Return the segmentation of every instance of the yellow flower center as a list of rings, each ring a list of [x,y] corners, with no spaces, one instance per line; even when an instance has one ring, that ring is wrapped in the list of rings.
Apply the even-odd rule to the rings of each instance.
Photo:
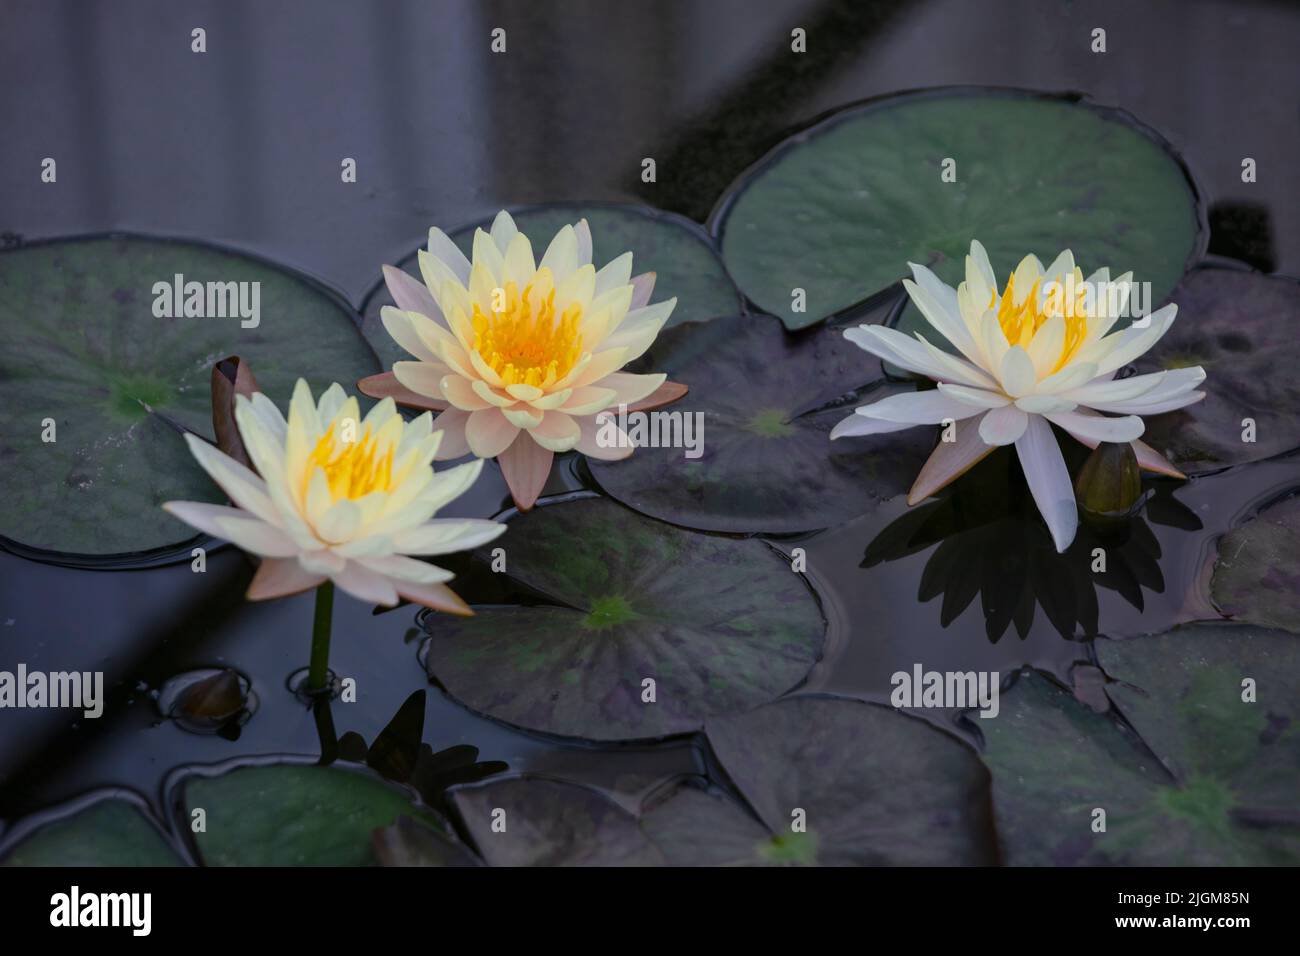
[[[392,470],[395,448],[390,441],[381,453],[379,443],[368,425],[359,440],[348,441],[341,438],[335,422],[321,437],[308,457],[305,480],[308,485],[317,467],[324,469],[332,500],[336,501],[342,498],[354,500],[376,491],[389,491],[392,486]]]
[[[1068,278],[1048,293],[1041,307],[1039,301],[1039,286],[1041,279],[1037,279],[1021,303],[1017,306],[1016,301],[1014,273],[1009,276],[998,307],[997,318],[1009,344],[1027,349],[1039,329],[1053,316],[1060,315],[1065,319],[1065,334],[1061,354],[1050,374],[1064,367],[1082,343],[1088,332],[1086,287],[1077,269],[1073,284]],[[997,301],[997,292],[995,288],[988,307],[992,308]]]
[[[486,315],[475,303],[472,318],[474,335],[473,348],[500,377],[505,385],[524,384],[547,389],[573,369],[582,354],[582,339],[579,329],[582,311],[578,303],[571,303],[558,318],[555,313],[555,290],[549,269],[542,269],[521,293],[513,280],[494,293],[500,300],[501,307]]]

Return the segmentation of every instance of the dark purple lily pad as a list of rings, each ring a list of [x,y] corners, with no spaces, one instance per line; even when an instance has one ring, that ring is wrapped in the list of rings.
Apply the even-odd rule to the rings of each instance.
[[[1216,470],[1232,465],[1266,459],[1300,448],[1300,395],[1295,372],[1300,360],[1300,282],[1229,269],[1209,268],[1190,272],[1170,297],[1179,306],[1178,319],[1157,345],[1136,363],[1140,372],[1200,365],[1206,370],[1205,399],[1189,408],[1148,418],[1144,440],[1189,475]],[[1248,420],[1253,421],[1253,442],[1248,440]]]
[[[1300,497],[1291,497],[1266,508],[1255,518],[1224,536],[1220,541],[1211,584],[1212,598],[1223,613],[1237,620],[1300,632]]]
[[[764,823],[771,839],[755,852],[802,862],[829,865],[945,865],[993,863],[996,855],[987,771],[969,746],[923,721],[882,706],[838,698],[811,696],[786,699],[743,715],[709,719],[705,733],[724,770]],[[805,831],[794,829],[801,816]]]
[[[1097,659],[1110,678],[1105,690],[1121,717],[1099,713],[1039,674],[1024,675],[1004,697],[998,717],[980,721],[986,740],[985,760],[992,770],[999,831],[1007,863],[1023,865],[1269,865],[1300,863],[1300,820],[1294,797],[1300,790],[1300,709],[1293,690],[1300,679],[1300,644],[1293,634],[1240,625],[1196,624],[1133,640],[1096,642]],[[1105,832],[1097,832],[1098,810],[1105,810]],[[1246,700],[1246,680],[1253,682],[1254,701]]]
[[[663,857],[642,833],[636,816],[592,788],[541,777],[518,777],[453,791],[452,799],[467,830],[485,861],[494,866],[623,866],[663,864]]]
[[[590,498],[547,505],[511,520],[505,546],[508,575],[548,603],[530,606],[483,607],[472,618],[432,620],[427,660],[430,675],[470,708],[518,727],[558,735],[604,740],[652,738],[698,730],[707,716],[744,710],[775,698],[800,683],[820,652],[825,626],[811,590],[789,562],[763,542],[695,534],[647,519],[604,499]],[[654,701],[645,701],[647,680],[654,680]]]
[[[691,459],[681,447],[639,447],[628,460],[612,462],[589,460],[591,472],[604,491],[640,512],[687,527],[735,533],[796,533],[835,525],[871,510],[878,501],[907,491],[935,444],[937,429],[917,428],[884,435],[830,440],[831,429],[858,405],[883,396],[883,385],[881,362],[845,339],[840,330],[821,328],[790,335],[773,319],[737,317],[676,329],[655,346],[647,366],[689,386],[688,396],[658,414],[702,415],[701,454]]]

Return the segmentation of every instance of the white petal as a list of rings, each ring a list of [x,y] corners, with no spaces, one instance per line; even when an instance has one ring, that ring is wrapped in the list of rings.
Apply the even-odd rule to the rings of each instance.
[[[398,603],[398,595],[392,582],[387,578],[355,561],[347,561],[343,569],[331,575],[333,581],[341,589],[358,599],[368,603],[390,606]]]
[[[1034,364],[1026,350],[1017,345],[1009,349],[1004,357],[999,371],[1002,388],[1005,393],[1016,398],[1027,394],[1033,390],[1037,380],[1037,375]]]
[[[1048,419],[1082,441],[1084,436],[1093,441],[1119,443],[1127,443],[1139,438],[1145,429],[1141,418],[1134,416],[1115,418],[1079,414],[1075,412],[1058,412],[1045,415]]]
[[[908,424],[939,424],[949,420],[959,420],[971,417],[986,410],[987,406],[974,405],[935,389],[889,396],[874,403],[857,409],[855,413],[873,419]]]
[[[1011,403],[1011,399],[999,391],[995,391],[945,383],[940,383],[938,387],[939,391],[959,400],[985,409],[1001,407]]]
[[[832,428],[829,438],[833,440],[844,437],[854,437],[895,432],[915,427],[912,423],[904,422],[892,422],[885,420],[868,418],[860,414],[855,413],[842,420]]]
[[[295,557],[301,550],[291,538],[278,528],[252,517],[221,517],[216,519],[217,526],[222,530],[220,536],[247,552],[265,557],[283,558]]]
[[[495,539],[505,532],[507,525],[484,519],[437,519],[412,528],[401,530],[394,535],[394,546],[397,551],[408,554],[433,555],[472,549]]]
[[[278,513],[267,491],[265,482],[245,466],[237,462],[194,434],[187,433],[184,437],[195,459],[230,498],[233,503],[270,524],[279,524]]]
[[[1037,506],[1047,524],[1058,552],[1064,552],[1076,535],[1078,518],[1072,484],[1057,442],[1047,421],[1037,416],[1031,416],[1023,434],[1016,442],[1016,448],[1027,483]]]
[[[448,272],[463,285],[468,283],[470,272],[470,262],[459,248],[441,229],[435,227],[430,229],[428,239],[428,253],[445,265]],[[439,286],[431,286],[434,290]]]
[[[1003,445],[1010,444],[1018,440],[1024,432],[1031,417],[1013,405],[990,410],[980,422],[979,431],[981,439],[988,445]]]

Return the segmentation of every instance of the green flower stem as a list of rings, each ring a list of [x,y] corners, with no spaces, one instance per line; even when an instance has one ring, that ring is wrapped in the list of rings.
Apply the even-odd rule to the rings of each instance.
[[[328,665],[331,631],[334,584],[330,579],[317,586],[316,595],[311,654],[307,688],[309,692],[323,691],[327,688]]]

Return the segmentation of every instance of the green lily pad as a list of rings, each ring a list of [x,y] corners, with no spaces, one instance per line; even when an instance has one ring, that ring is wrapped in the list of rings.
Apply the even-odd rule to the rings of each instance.
[[[1300,783],[1300,711],[1293,691],[1300,676],[1300,644],[1294,635],[1242,625],[1196,623],[1156,636],[1096,643],[1098,661],[1111,679],[1105,690],[1126,723],[1094,711],[1039,674],[1023,676],[1003,699],[998,717],[980,721],[987,742],[985,758],[993,772],[998,825],[1008,863],[1023,865],[1268,865],[1300,863],[1300,818],[1294,805]],[[1243,702],[1243,680],[1254,681],[1256,701]],[[1105,810],[1105,832],[1094,832],[1097,809]]]
[[[1184,170],[1169,146],[1126,114],[1061,97],[996,90],[957,89],[901,94],[847,109],[780,144],[737,184],[716,225],[725,264],[746,297],[793,328],[807,326],[861,303],[908,275],[908,261],[928,265],[947,283],[961,280],[971,239],[980,239],[1001,276],[1031,252],[1047,262],[1069,247],[1079,262],[1110,266],[1116,274],[1132,269],[1137,280],[1150,282],[1155,301],[1167,296],[1201,245],[1198,201]],[[792,312],[792,289],[806,290],[806,312]],[[944,160],[955,159],[955,182],[943,182]]]
[[[1219,543],[1211,584],[1211,593],[1216,604],[1223,613],[1237,620],[1300,632],[1300,497],[1291,497],[1264,509],[1258,516],[1224,536]]]
[[[159,504],[170,499],[220,501],[220,491],[192,459],[179,429],[212,435],[210,376],[213,363],[234,353],[255,368],[262,389],[286,407],[296,378],[305,376],[317,391],[334,380],[349,385],[375,369],[375,357],[358,332],[349,311],[318,287],[268,264],[208,247],[148,239],[116,237],[66,241],[23,247],[0,254],[0,329],[7,346],[0,354],[0,461],[0,535],[32,549],[86,555],[139,553],[173,546],[194,538],[193,529],[162,511]],[[180,273],[186,282],[259,282],[260,324],[244,329],[240,317],[155,318],[153,284],[171,282]],[[55,442],[43,441],[52,418]]]
[[[839,330],[821,328],[791,336],[771,319],[736,317],[675,330],[656,346],[647,365],[690,387],[687,396],[658,414],[703,415],[683,420],[704,423],[692,433],[700,439],[698,457],[687,457],[688,447],[640,447],[626,460],[611,462],[588,460],[592,475],[606,493],[644,514],[692,528],[735,533],[794,533],[829,527],[870,511],[878,501],[906,492],[935,446],[938,429],[916,428],[884,435],[829,440],[832,428],[860,405],[884,395],[865,388],[885,388],[880,361],[843,338]]]
[[[480,607],[473,618],[432,620],[427,660],[430,675],[469,708],[524,729],[604,741],[652,738],[698,730],[706,716],[744,710],[775,698],[799,684],[819,655],[825,627],[812,591],[782,556],[762,542],[694,534],[643,518],[605,499],[590,498],[548,505],[512,519],[505,547],[508,573],[516,583],[542,596],[543,605]],[[646,679],[653,680],[654,702],[647,702]]]
[[[586,218],[592,232],[593,260],[598,268],[627,251],[633,252],[633,275],[652,270],[657,274],[653,300],[679,299],[668,326],[733,314],[740,308],[740,297],[722,265],[709,236],[699,225],[673,214],[635,205],[560,204],[522,209],[512,214],[519,228],[529,236],[538,261],[558,229]],[[393,341],[383,327],[380,317],[381,308],[394,303],[382,281],[366,300],[362,329],[387,367],[411,357]],[[490,228],[491,219],[480,224],[462,229],[450,236],[467,256],[471,255],[475,228]],[[420,271],[414,253],[398,266],[419,279]]]
[[[738,716],[711,718],[706,725],[706,736],[724,770],[764,823],[772,836],[755,852],[825,865],[942,865],[994,863],[996,856],[987,772],[969,746],[929,724],[886,707],[838,698],[808,696],[786,699]],[[793,826],[801,818],[806,830],[798,833]]]
[[[151,823],[135,804],[121,799],[103,799],[69,817],[45,824],[15,846],[4,857],[0,865],[18,867],[139,867],[179,866],[182,862],[155,825]]]
[[[455,789],[452,798],[461,819],[484,859],[493,866],[626,866],[663,864],[663,857],[641,832],[637,817],[597,791],[588,787],[540,777],[517,777],[480,786]]]
[[[434,816],[412,805],[410,793],[361,773],[338,768],[303,765],[275,765],[239,768],[215,777],[195,777],[186,784],[184,796],[188,822],[197,807],[206,812],[206,831],[194,834],[202,860],[209,866],[359,866],[376,864],[372,831],[394,825],[403,816],[437,827]]]
[[[1202,365],[1208,377],[1201,387],[1207,397],[1191,407],[1149,418],[1143,439],[1186,473],[1195,474],[1272,457],[1300,448],[1300,390],[1295,387],[1295,370],[1300,362],[1300,282],[1229,269],[1209,268],[1190,272],[1171,296],[1180,309],[1175,323],[1151,351],[1136,363],[1141,372]]]

